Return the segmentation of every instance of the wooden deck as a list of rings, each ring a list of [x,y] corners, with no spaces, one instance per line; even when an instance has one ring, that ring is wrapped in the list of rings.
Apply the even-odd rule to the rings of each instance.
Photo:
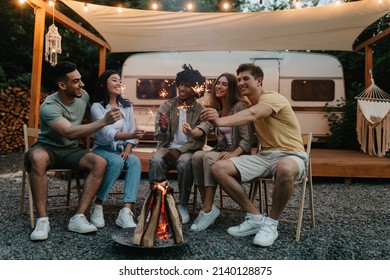
[[[390,158],[383,157],[383,158],[368,155],[358,151],[344,150],[313,149],[311,154],[313,175],[315,177],[342,177],[347,181],[353,178],[390,178]]]
[[[312,163],[313,177],[335,177],[344,178],[346,183],[350,183],[352,178],[390,178],[390,158],[382,158],[368,155],[358,151],[344,150],[312,149]],[[136,150],[135,154],[141,159],[143,172],[148,172],[149,166],[149,159],[153,153],[153,149],[142,149]]]

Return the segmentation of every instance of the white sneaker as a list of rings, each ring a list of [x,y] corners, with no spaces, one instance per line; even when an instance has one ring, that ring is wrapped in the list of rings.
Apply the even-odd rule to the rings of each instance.
[[[188,208],[186,206],[178,205],[177,208],[182,218],[182,224],[185,224],[189,222],[190,221],[190,217]]]
[[[245,217],[245,221],[238,226],[236,226],[228,228],[227,232],[231,235],[235,236],[239,236],[239,237],[251,235],[258,233],[262,225],[264,220],[264,216],[261,216],[261,217],[260,221],[255,221],[254,216],[255,215],[251,214],[247,213]]]
[[[264,247],[271,246],[277,238],[278,236],[277,225],[278,227],[278,221],[272,219],[268,217],[265,217],[262,225],[260,229],[254,238],[253,243],[256,245],[262,246]]]
[[[130,208],[122,208],[120,211],[116,220],[116,225],[117,225],[122,228],[132,228],[137,226],[135,222],[134,221],[134,215],[131,210]]]
[[[70,220],[69,224],[68,225],[68,230],[71,231],[84,234],[85,233],[87,233],[96,232],[97,230],[96,226],[90,223],[89,223],[84,214],[77,214],[79,215],[74,215]]]
[[[42,218],[38,218],[36,224],[34,231],[31,233],[30,238],[33,241],[45,240],[48,238],[48,234],[50,231],[50,227],[49,218],[47,217],[40,217]]]
[[[103,211],[103,206],[98,204],[95,204],[91,206],[90,213],[90,222],[98,228],[103,228],[105,225],[105,223]]]
[[[195,232],[202,231],[206,229],[215,222],[216,218],[220,215],[220,211],[218,207],[216,207],[213,203],[212,208],[212,210],[208,213],[206,213],[201,210],[198,216],[194,222],[191,226],[190,231]]]

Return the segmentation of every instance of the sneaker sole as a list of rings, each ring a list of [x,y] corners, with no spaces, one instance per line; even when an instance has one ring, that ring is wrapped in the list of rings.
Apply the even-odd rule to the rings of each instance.
[[[97,232],[97,229],[95,229],[80,231],[79,229],[75,229],[71,227],[68,227],[68,230],[74,232],[82,234],[93,233],[93,232]]]
[[[48,234],[47,236],[38,238],[39,237],[34,237],[30,235],[30,240],[33,241],[41,241],[49,239],[48,238]]]
[[[214,224],[216,219],[213,219],[215,220],[211,222],[206,228],[202,229],[196,229],[198,228],[195,229],[191,227],[190,230],[192,232],[199,232],[203,231],[207,229],[212,225]]]
[[[101,224],[96,223],[92,221],[91,220],[91,224],[92,224],[98,228],[104,228],[105,227],[105,223]]]
[[[257,234],[259,232],[259,228],[257,229],[255,229],[245,232],[242,233],[234,231],[229,229],[227,230],[228,234],[229,234],[233,236],[239,237],[243,237]]]
[[[256,241],[256,238],[254,238],[253,243],[254,244],[258,246],[264,247],[268,247],[272,245],[273,245],[274,241],[278,238],[278,234],[277,232],[275,237],[272,241],[265,243],[263,243],[259,241]]]
[[[193,229],[191,226],[190,231],[193,232],[199,232],[205,230],[210,226],[213,225],[220,214],[220,210],[216,216],[212,221],[206,228],[202,229]]]
[[[134,228],[138,226],[134,223],[135,224],[127,227],[124,227],[124,225],[117,221],[116,220],[115,224],[120,227],[124,229],[125,228]]]

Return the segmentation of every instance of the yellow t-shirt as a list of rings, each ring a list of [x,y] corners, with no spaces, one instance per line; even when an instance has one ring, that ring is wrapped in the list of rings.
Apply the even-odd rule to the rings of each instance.
[[[274,112],[267,118],[262,118],[256,119],[254,123],[258,139],[262,150],[300,151],[304,151],[304,147],[302,141],[300,125],[292,108],[289,102],[285,97],[278,93],[273,91],[264,91],[260,97],[258,102],[271,108]]]

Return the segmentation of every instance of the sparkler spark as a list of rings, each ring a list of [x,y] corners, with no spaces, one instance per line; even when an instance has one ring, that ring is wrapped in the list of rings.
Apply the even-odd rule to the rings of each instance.
[[[198,98],[200,98],[202,94],[203,93],[205,92],[205,88],[206,88],[204,83],[200,85],[198,84],[197,84],[193,87],[192,88],[194,91],[198,96]]]
[[[166,89],[162,89],[159,94],[159,96],[163,98],[164,99],[167,95],[168,97],[168,91],[167,93]]]

